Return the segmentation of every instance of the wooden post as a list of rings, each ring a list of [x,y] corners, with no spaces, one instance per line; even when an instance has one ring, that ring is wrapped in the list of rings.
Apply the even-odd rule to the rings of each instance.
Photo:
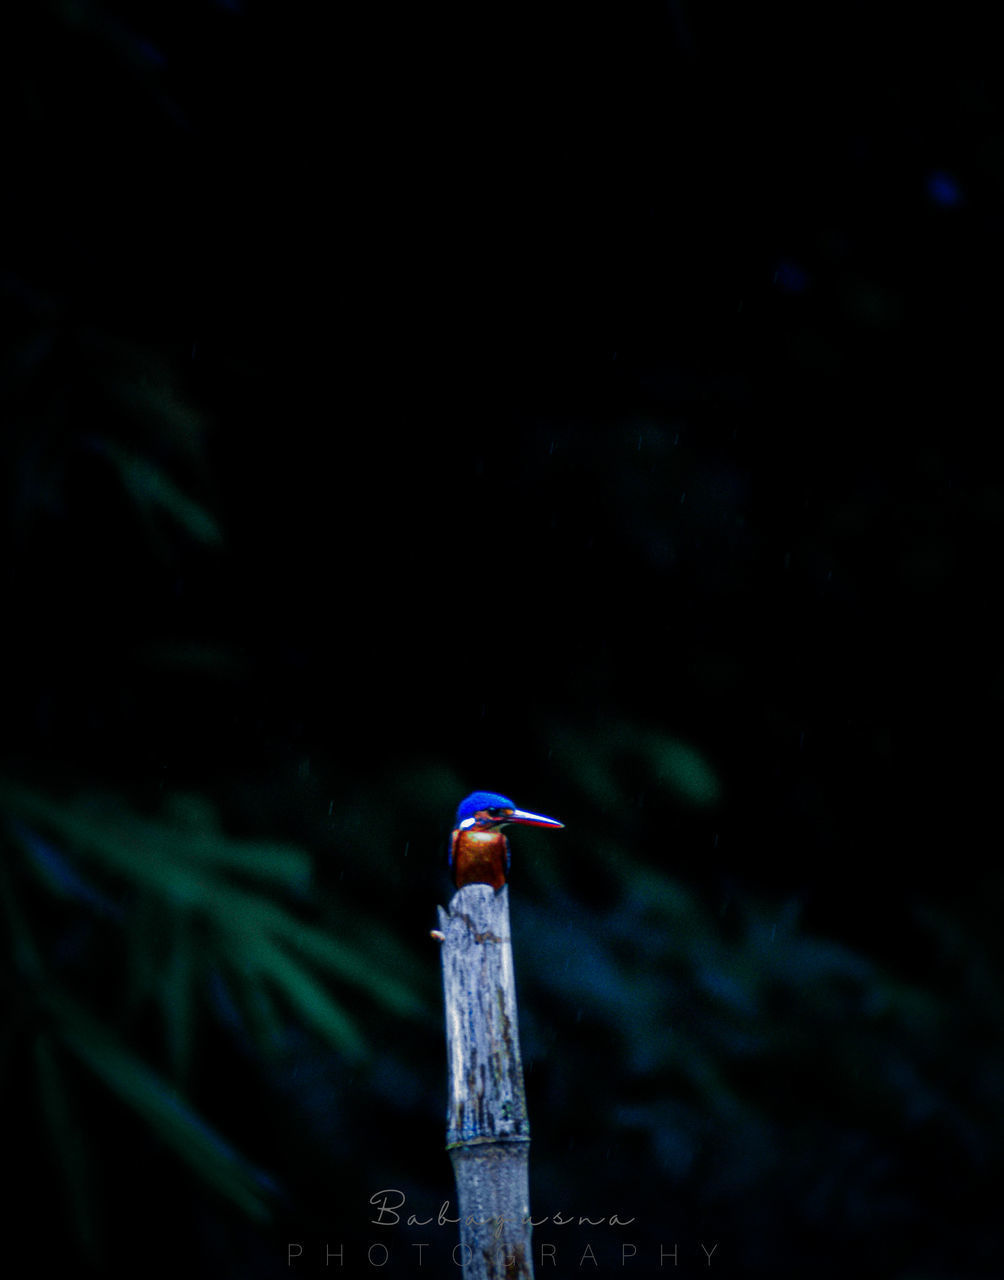
[[[529,1129],[520,1052],[507,885],[496,891],[488,884],[469,884],[454,894],[447,911],[439,907],[445,1004],[449,1083],[447,1142],[455,1174],[460,1222],[460,1250],[464,1280],[533,1280],[529,1217],[528,1174]]]

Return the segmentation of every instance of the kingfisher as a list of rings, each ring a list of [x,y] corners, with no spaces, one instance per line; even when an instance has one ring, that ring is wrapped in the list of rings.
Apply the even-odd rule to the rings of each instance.
[[[473,883],[488,883],[497,891],[506,883],[510,862],[509,842],[502,829],[507,823],[561,829],[565,824],[551,818],[518,809],[512,800],[498,793],[478,791],[466,797],[459,806],[450,842],[449,860],[457,889]]]

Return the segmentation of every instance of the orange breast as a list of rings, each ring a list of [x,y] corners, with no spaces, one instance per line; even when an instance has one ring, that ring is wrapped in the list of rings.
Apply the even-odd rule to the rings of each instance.
[[[508,842],[502,832],[459,831],[454,833],[452,848],[453,872],[456,885],[460,888],[467,884],[478,883],[490,884],[496,891],[507,882]]]

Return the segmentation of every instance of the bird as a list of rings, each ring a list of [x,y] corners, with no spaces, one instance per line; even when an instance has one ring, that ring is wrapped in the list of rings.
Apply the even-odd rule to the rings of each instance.
[[[510,864],[510,844],[502,829],[507,823],[559,829],[565,825],[552,818],[518,809],[512,800],[498,793],[477,790],[465,798],[459,806],[450,840],[449,861],[457,889],[469,884],[483,883],[491,885],[497,892],[506,883]]]

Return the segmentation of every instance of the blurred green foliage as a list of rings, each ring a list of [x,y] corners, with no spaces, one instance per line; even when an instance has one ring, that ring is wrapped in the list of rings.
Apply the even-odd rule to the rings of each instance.
[[[75,1219],[85,1241],[86,1168],[65,1138],[71,1122],[55,1045],[69,1050],[210,1184],[255,1218],[267,1217],[274,1184],[231,1147],[186,1099],[203,1005],[212,983],[220,984],[243,1015],[242,1028],[266,1061],[276,1051],[290,1016],[312,1029],[349,1063],[364,1059],[369,1051],[365,1034],[347,1007],[344,990],[354,986],[399,1018],[430,1017],[427,1002],[407,977],[388,968],[394,947],[380,949],[380,929],[371,932],[366,947],[357,940],[341,942],[329,916],[327,928],[317,924],[317,899],[311,897],[311,858],[298,847],[226,837],[208,800],[194,795],[167,795],[160,820],[129,811],[122,796],[85,793],[67,800],[4,781],[0,796],[6,827],[4,892],[13,945],[8,980],[31,994],[39,1094],[64,1162]],[[66,952],[66,941],[37,892],[38,887],[94,926]],[[160,1031],[153,1043],[167,1070],[160,1075],[129,1044],[152,1006],[159,1011]],[[104,990],[95,990],[93,969],[110,948],[117,958]]]

